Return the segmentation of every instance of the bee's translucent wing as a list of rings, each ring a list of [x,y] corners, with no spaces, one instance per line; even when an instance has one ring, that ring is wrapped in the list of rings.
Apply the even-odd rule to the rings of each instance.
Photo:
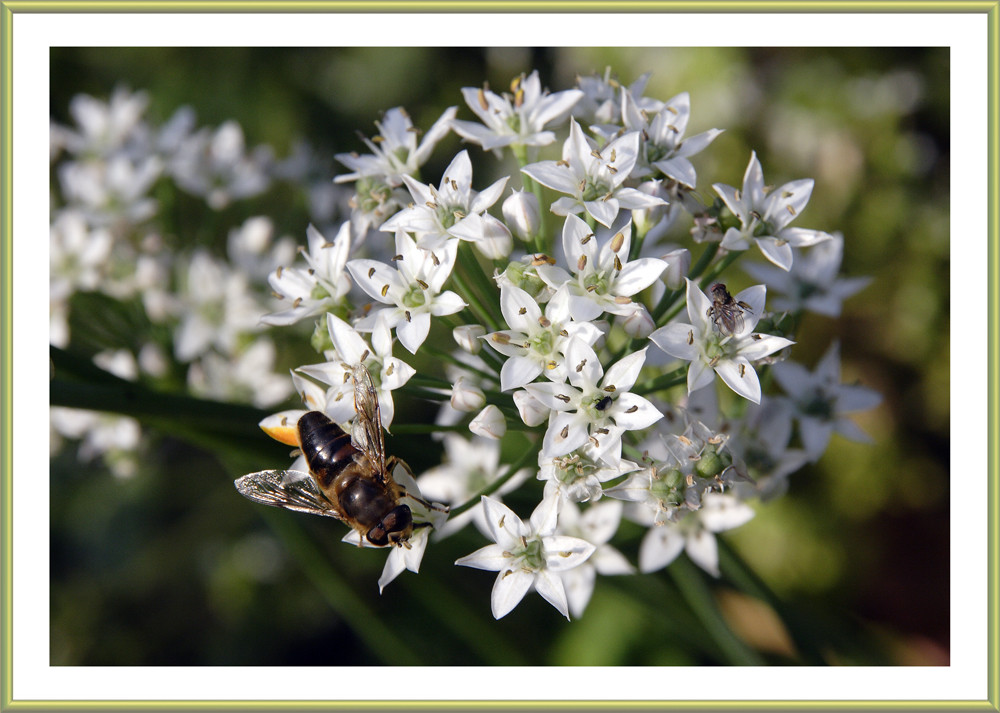
[[[337,508],[322,495],[311,475],[298,471],[265,470],[243,476],[235,481],[236,488],[241,495],[255,502],[295,511],[344,519]]]
[[[353,369],[355,407],[357,415],[352,431],[352,438],[354,446],[364,453],[381,478],[385,470],[385,452],[378,395],[367,369],[359,363]]]

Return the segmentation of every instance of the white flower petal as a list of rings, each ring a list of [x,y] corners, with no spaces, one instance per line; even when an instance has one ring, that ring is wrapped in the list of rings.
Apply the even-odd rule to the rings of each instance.
[[[646,573],[657,571],[665,567],[673,561],[683,550],[685,546],[685,539],[675,527],[668,525],[663,526],[655,526],[649,529],[640,544],[639,557],[639,568],[641,572]]]
[[[714,367],[716,372],[722,379],[734,392],[755,403],[760,403],[761,391],[759,380],[754,370],[745,357],[739,356],[734,358],[722,360]]]
[[[414,355],[426,339],[429,332],[430,324],[430,314],[423,312],[411,316],[409,320],[401,320],[396,326],[396,330],[397,336],[401,344]]]
[[[535,579],[535,575],[523,570],[507,570],[502,570],[495,581],[491,596],[491,608],[495,619],[500,619],[514,609],[531,587]]]
[[[720,575],[718,568],[718,549],[715,537],[712,533],[706,530],[700,530],[687,536],[685,549],[692,561],[705,571],[715,577]]]
[[[534,579],[534,585],[539,594],[554,607],[565,617],[569,619],[568,603],[564,586],[561,578],[546,570],[537,572]]]

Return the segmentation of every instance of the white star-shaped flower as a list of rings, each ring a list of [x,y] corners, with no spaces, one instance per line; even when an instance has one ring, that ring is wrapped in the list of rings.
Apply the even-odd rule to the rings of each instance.
[[[383,320],[377,320],[372,330],[371,348],[359,333],[347,323],[332,314],[327,313],[328,331],[334,347],[333,352],[327,354],[329,360],[324,363],[299,367],[297,371],[314,378],[329,386],[325,399],[327,415],[335,422],[342,423],[354,417],[354,381],[351,377],[354,365],[364,364],[370,374],[378,395],[382,425],[388,430],[394,418],[394,405],[392,391],[403,386],[415,372],[414,368],[392,355],[392,338],[388,327]]]
[[[348,261],[347,268],[357,284],[375,300],[387,306],[371,313],[355,325],[359,331],[370,331],[375,325],[376,319],[384,319],[387,326],[395,329],[400,342],[413,354],[425,340],[430,330],[431,316],[442,316],[456,313],[467,305],[455,292],[441,290],[455,263],[457,252],[457,242],[453,241],[436,250],[429,251],[421,250],[405,232],[399,230],[396,235],[396,269],[378,261],[363,259]]]
[[[784,270],[788,270],[793,264],[793,247],[807,247],[832,238],[829,233],[810,229],[787,227],[790,222],[801,213],[809,201],[814,184],[813,179],[801,179],[789,182],[769,191],[765,189],[761,165],[753,152],[744,177],[742,191],[724,184],[712,184],[714,188],[729,209],[740,221],[740,227],[731,227],[725,232],[720,247],[732,251],[741,251],[749,248],[751,239],[756,243],[766,258]]]
[[[621,436],[626,431],[643,430],[662,418],[662,414],[644,397],[630,393],[645,360],[646,349],[627,355],[605,372],[594,350],[582,340],[571,339],[566,350],[566,362],[570,384],[532,383],[525,387],[536,399],[552,410],[543,444],[543,454],[553,457],[566,455],[589,443],[594,447],[594,456],[612,465],[621,461]]]
[[[383,179],[389,187],[401,187],[405,176],[417,175],[421,166],[428,160],[436,144],[449,132],[457,107],[449,107],[425,134],[418,144],[417,138],[419,133],[415,128],[409,115],[401,106],[387,110],[381,120],[375,123],[380,132],[375,140],[362,139],[372,153],[361,155],[353,153],[337,154],[335,158],[350,169],[352,173],[339,175],[334,179],[336,184],[374,177]]]
[[[308,250],[301,251],[308,267],[280,267],[269,275],[268,280],[273,292],[287,308],[260,318],[263,323],[275,326],[286,326],[326,311],[341,303],[351,289],[351,282],[344,271],[351,248],[351,222],[343,222],[333,241],[328,241],[312,224],[307,227]]]
[[[568,196],[558,199],[550,208],[556,215],[568,215],[585,211],[603,226],[610,226],[622,208],[630,210],[651,207],[665,203],[661,199],[623,185],[636,163],[639,144],[639,132],[629,132],[607,143],[599,149],[596,143],[587,138],[576,121],[571,120],[569,137],[563,146],[562,159],[558,161],[542,161],[525,166],[522,171],[536,181]]]
[[[654,331],[650,336],[651,341],[669,355],[691,362],[688,372],[688,394],[710,384],[716,373],[736,393],[758,404],[761,398],[760,383],[751,363],[794,343],[783,337],[757,334],[753,331],[763,312],[766,294],[765,285],[757,285],[742,291],[733,297],[736,303],[742,303],[746,307],[732,307],[741,313],[740,328],[731,334],[724,333],[709,314],[714,304],[692,281],[687,280],[687,309],[690,323],[674,322]]]
[[[629,212],[623,212],[609,228],[598,228],[596,233],[590,229],[586,222],[573,214],[566,217],[562,234],[562,247],[573,275],[561,266],[543,263],[536,266],[536,273],[552,290],[567,285],[570,291],[570,311],[576,320],[583,322],[595,320],[604,312],[627,316],[643,309],[641,304],[633,302],[632,297],[653,283],[669,265],[666,261],[656,258],[628,259],[631,242],[631,218]]]
[[[510,329],[494,332],[483,337],[495,350],[508,357],[501,369],[501,390],[505,391],[527,385],[542,373],[552,381],[561,382],[567,378],[564,355],[568,341],[575,336],[592,346],[603,333],[590,321],[575,321],[571,315],[569,290],[561,287],[547,304],[544,315],[535,300],[524,290],[506,283],[501,287],[500,298],[501,311]]]
[[[559,501],[555,498],[544,499],[535,510],[527,524],[505,505],[487,496],[482,496],[482,502],[488,528],[495,544],[488,545],[456,561],[458,565],[499,572],[491,596],[492,613],[497,620],[510,612],[532,588],[569,620],[570,616],[566,592],[560,574],[585,562],[596,549],[595,545],[579,538],[556,534]]]
[[[567,90],[550,94],[542,89],[537,70],[526,78],[522,75],[511,83],[512,95],[498,95],[485,88],[466,87],[461,91],[469,107],[483,123],[459,120],[452,121],[452,129],[466,140],[479,145],[485,150],[493,150],[499,159],[501,154],[500,149],[508,145],[545,146],[555,141],[555,133],[544,130],[547,125],[561,122],[584,93],[579,90]]]
[[[625,131],[639,131],[641,139],[636,165],[631,174],[634,178],[643,178],[654,175],[657,170],[669,178],[690,189],[695,188],[697,177],[689,158],[706,148],[722,131],[718,129],[712,129],[687,138],[683,137],[690,115],[690,98],[687,92],[679,94],[667,101],[659,111],[652,113],[642,110],[631,94],[622,86],[622,120]],[[611,141],[623,128],[616,125],[593,126],[592,129]]]
[[[380,227],[384,231],[404,230],[415,235],[419,246],[426,249],[434,249],[455,238],[476,242],[488,239],[498,220],[482,214],[501,197],[508,177],[501,178],[483,191],[478,193],[472,189],[472,165],[467,150],[457,154],[445,171],[440,186],[425,185],[408,176],[403,175],[403,181],[413,197],[413,203],[390,218]]]

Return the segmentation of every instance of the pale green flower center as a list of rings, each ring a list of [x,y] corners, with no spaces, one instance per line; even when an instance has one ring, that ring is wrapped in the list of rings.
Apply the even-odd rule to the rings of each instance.
[[[414,309],[425,305],[427,301],[426,295],[423,289],[417,285],[412,285],[403,296],[401,302],[406,308]]]
[[[581,193],[581,200],[586,202],[600,199],[610,192],[610,186],[603,181],[595,177],[589,176],[586,179],[585,184]]]

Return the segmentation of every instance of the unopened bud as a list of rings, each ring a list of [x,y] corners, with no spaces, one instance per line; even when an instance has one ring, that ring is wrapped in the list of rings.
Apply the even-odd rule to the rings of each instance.
[[[525,390],[521,390],[513,393],[513,399],[522,420],[527,426],[532,427],[540,425],[546,421],[549,415],[549,409],[529,392]]]
[[[669,289],[674,290],[681,288],[685,284],[684,279],[689,271],[691,262],[691,255],[689,250],[684,248],[678,248],[667,253],[660,258],[667,262],[667,268],[661,275],[663,281]]]
[[[482,236],[474,242],[478,250],[488,259],[495,260],[509,257],[513,246],[513,242],[510,230],[501,221],[487,214],[482,217]]]
[[[471,412],[481,409],[486,403],[485,396],[482,390],[477,387],[468,385],[464,377],[460,377],[452,390],[451,401],[451,405],[455,410],[465,412]]]
[[[469,427],[471,432],[477,435],[496,440],[502,439],[506,432],[506,421],[501,411],[495,405],[489,404],[474,418]]]
[[[471,354],[478,354],[482,348],[482,343],[479,338],[485,335],[485,329],[482,325],[474,324],[469,325],[462,325],[453,329],[453,337],[460,348]]]
[[[623,317],[618,317],[619,322],[629,336],[634,339],[643,339],[649,336],[655,328],[655,324],[644,306]]]
[[[540,228],[541,218],[538,200],[534,194],[523,191],[516,191],[503,202],[502,212],[509,228],[521,240],[527,242],[532,240]]]

